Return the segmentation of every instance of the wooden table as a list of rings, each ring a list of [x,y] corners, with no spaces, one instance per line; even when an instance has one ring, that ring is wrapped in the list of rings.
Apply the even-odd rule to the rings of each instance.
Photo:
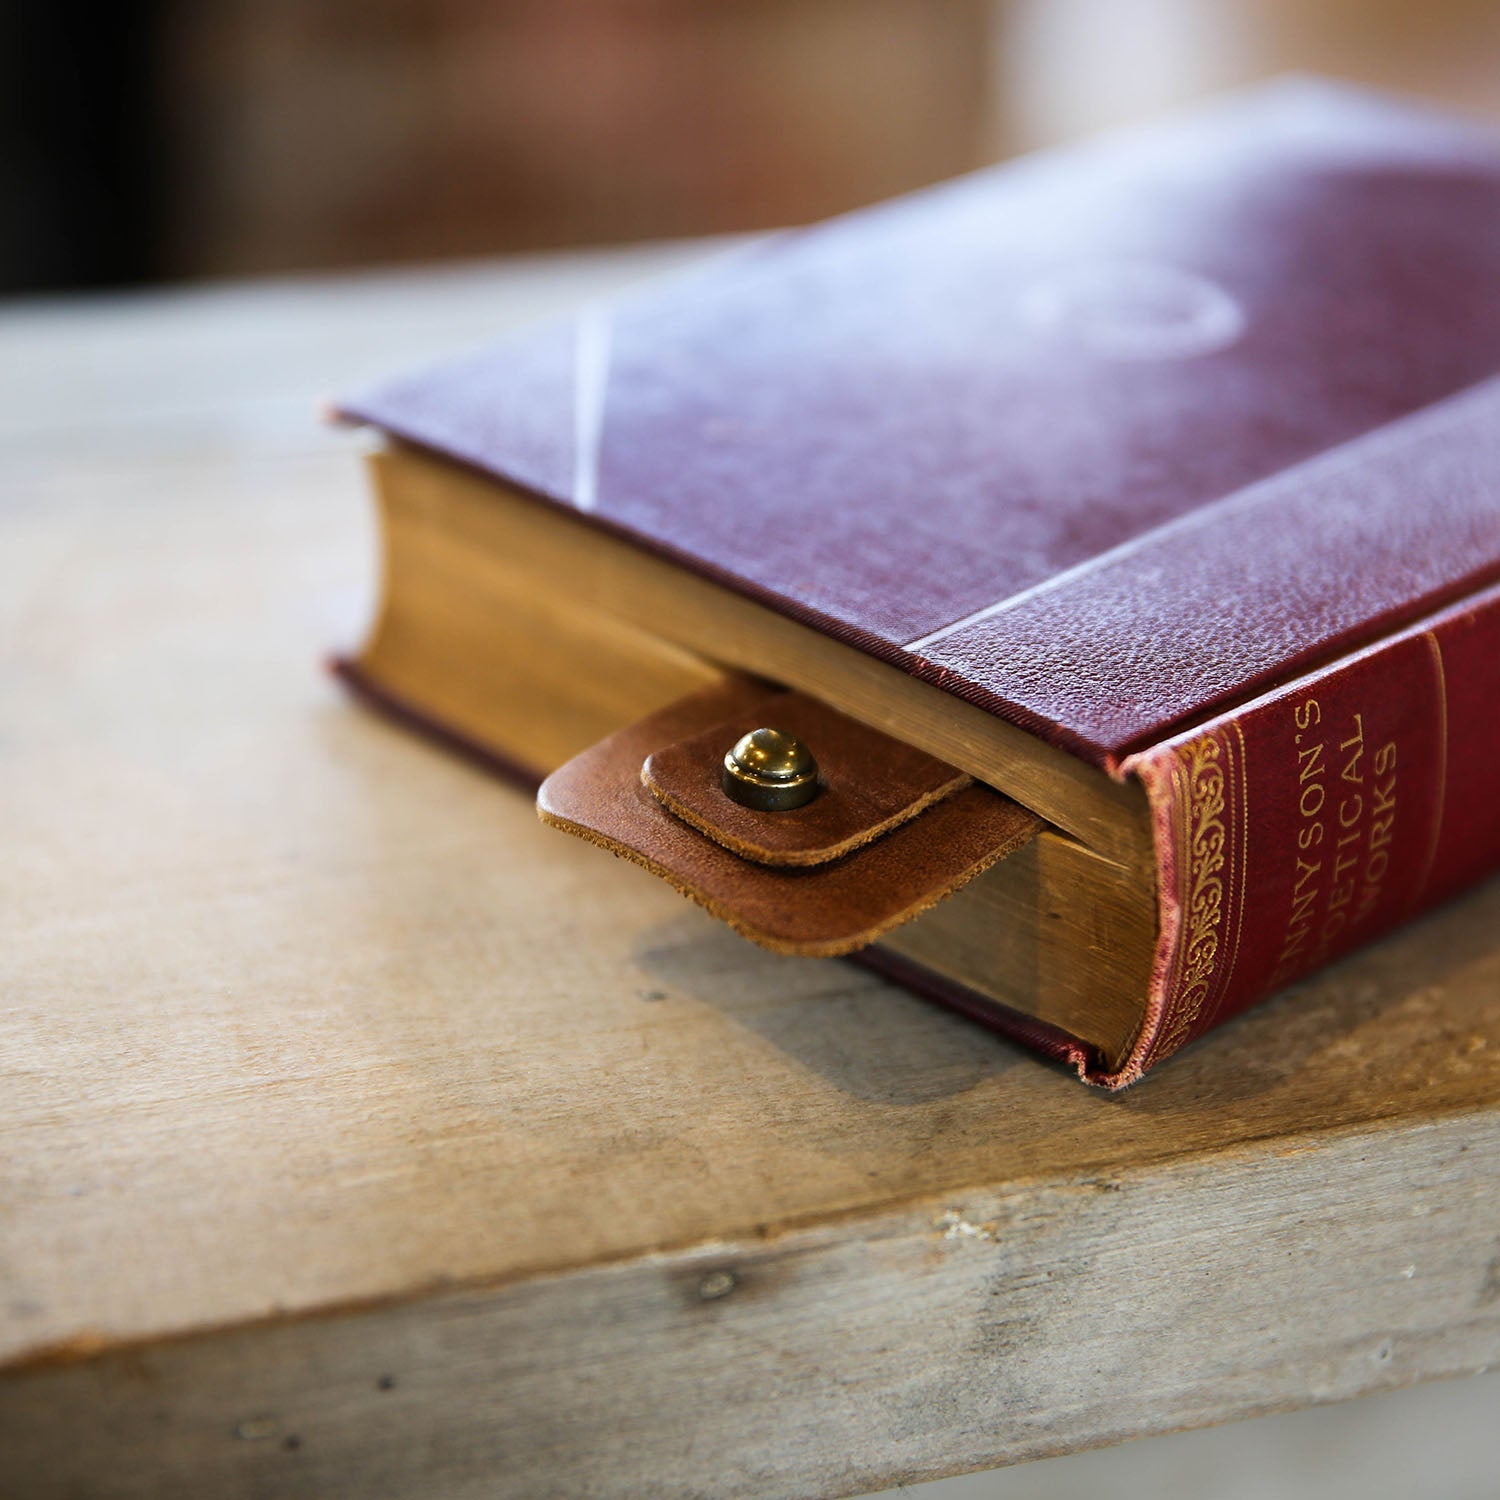
[[[677,250],[11,308],[0,327],[0,1438],[0,1494],[173,1496],[834,1495],[1482,1368],[1500,1352],[1500,883],[1201,1041],[1133,1091],[1110,1098],[843,963],[778,960],[734,938],[647,876],[538,826],[528,799],[365,715],[320,670],[321,653],[355,638],[370,606],[375,544],[350,436],[318,427],[315,399],[347,383],[561,308],[690,254]]]

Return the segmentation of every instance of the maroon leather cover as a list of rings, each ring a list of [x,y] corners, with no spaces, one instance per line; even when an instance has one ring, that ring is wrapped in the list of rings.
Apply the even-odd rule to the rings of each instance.
[[[1109,769],[1188,722],[1358,646],[1500,576],[1500,380],[1500,147],[1488,134],[1351,90],[1287,81],[1168,123],[1033,158],[766,242],[643,294],[346,400],[342,412],[496,475],[923,677]]]

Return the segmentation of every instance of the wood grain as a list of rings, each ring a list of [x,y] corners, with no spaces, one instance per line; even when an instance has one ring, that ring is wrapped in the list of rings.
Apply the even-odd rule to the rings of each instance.
[[[374,547],[351,438],[311,422],[317,394],[607,288],[657,263],[634,256],[13,310],[0,327],[0,1491],[33,1494],[847,1494],[897,1481],[1478,1368],[1500,1348],[1499,885],[1493,884],[1203,1040],[1124,1096],[1107,1097],[847,965],[771,957],[725,932],[646,875],[538,827],[529,800],[360,713],[319,670],[323,651],[353,643],[369,604]]]

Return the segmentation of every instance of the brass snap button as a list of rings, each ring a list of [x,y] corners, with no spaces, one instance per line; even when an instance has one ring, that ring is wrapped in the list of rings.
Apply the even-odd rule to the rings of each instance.
[[[817,765],[812,753],[794,737],[780,730],[763,727],[752,731],[741,738],[725,755],[721,778],[722,789],[736,803],[755,810],[772,812],[795,809],[809,803],[818,792]]]

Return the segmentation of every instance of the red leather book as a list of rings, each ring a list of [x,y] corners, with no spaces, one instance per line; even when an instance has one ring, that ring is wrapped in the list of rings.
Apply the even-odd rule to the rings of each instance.
[[[1014,163],[736,252],[658,288],[348,400],[343,414],[483,473],[969,703],[1148,795],[1156,861],[1159,936],[1146,1021],[1128,1055],[1108,1066],[1064,1038],[1055,1044],[1095,1080],[1117,1085],[1255,999],[1422,910],[1500,865],[1500,800],[1482,769],[1500,717],[1500,144],[1471,125],[1339,87],[1287,81],[1164,123]]]

